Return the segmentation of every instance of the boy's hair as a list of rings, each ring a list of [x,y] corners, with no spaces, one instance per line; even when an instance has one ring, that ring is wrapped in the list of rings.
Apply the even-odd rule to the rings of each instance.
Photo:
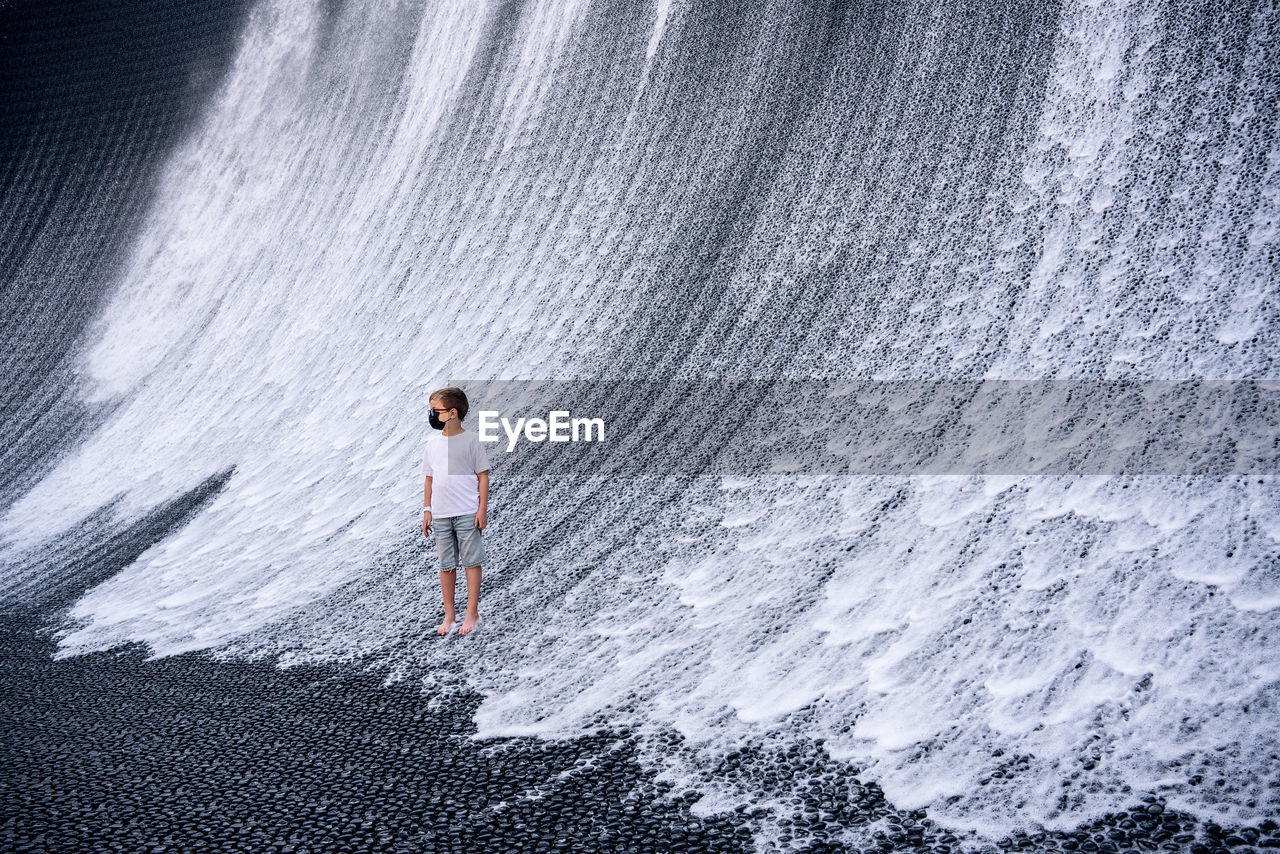
[[[465,393],[458,387],[446,387],[430,393],[429,400],[440,400],[443,408],[452,409],[457,408],[459,421],[464,419],[470,407]]]

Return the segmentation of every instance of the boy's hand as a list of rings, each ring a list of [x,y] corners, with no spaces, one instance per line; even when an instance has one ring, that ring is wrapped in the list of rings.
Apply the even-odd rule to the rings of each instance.
[[[486,510],[482,508],[483,509],[478,510],[475,517],[475,528],[482,530],[487,526],[487,514]]]
[[[431,532],[431,525],[432,517],[430,511],[424,511],[423,516],[423,530],[424,536],[429,537]]]

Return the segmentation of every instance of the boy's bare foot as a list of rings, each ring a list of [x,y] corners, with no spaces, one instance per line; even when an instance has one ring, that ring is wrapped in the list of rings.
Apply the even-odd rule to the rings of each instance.
[[[477,612],[476,614],[467,614],[463,623],[459,631],[459,635],[465,635],[472,631],[475,627],[478,621],[479,616]]]
[[[452,625],[455,620],[455,616],[451,614],[445,616],[444,620],[436,629],[438,635],[446,635],[450,632]]]

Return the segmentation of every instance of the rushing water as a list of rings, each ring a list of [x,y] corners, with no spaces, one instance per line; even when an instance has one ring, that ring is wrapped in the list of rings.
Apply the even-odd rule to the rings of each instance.
[[[160,656],[201,648],[290,662],[363,659],[440,691],[440,662],[462,656],[481,735],[567,736],[607,721],[652,734],[650,762],[707,794],[698,808],[714,811],[752,798],[708,769],[743,744],[787,745],[814,739],[882,787],[890,802],[984,837],[1024,826],[1070,827],[1152,792],[1204,818],[1243,823],[1280,814],[1280,487],[1272,476],[835,475],[686,472],[674,451],[625,476],[562,475],[495,466],[481,629],[472,639],[434,637],[439,595],[433,550],[417,528],[427,392],[457,379],[644,379],[644,416],[679,420],[681,380],[1278,379],[1280,12],[1274,3],[1046,2],[509,2],[259,2],[249,9],[197,113],[154,161],[128,161],[149,188],[127,230],[91,232],[114,246],[111,266],[94,270],[73,245],[8,233],[7,294],[65,285],[78,311],[24,309],[27,337],[8,353],[7,443],[1,539],[10,599],[26,596],[48,562],[229,470],[226,486],[183,527],[76,601],[60,640],[64,656],[140,640]],[[71,192],[29,183],[43,166],[33,153],[5,171],[10,196]],[[76,427],[31,434],[32,408],[63,413]],[[783,411],[777,428],[802,426],[805,412]]]

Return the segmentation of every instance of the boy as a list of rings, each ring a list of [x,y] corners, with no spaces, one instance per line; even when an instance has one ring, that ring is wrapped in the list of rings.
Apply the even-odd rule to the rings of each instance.
[[[424,481],[423,534],[429,537],[434,523],[441,568],[440,577],[445,611],[444,620],[437,628],[437,635],[448,635],[455,619],[454,600],[456,569],[459,561],[465,568],[468,601],[464,621],[458,633],[464,635],[473,631],[479,619],[478,604],[482,565],[485,553],[481,530],[486,527],[489,480],[489,462],[476,434],[462,429],[461,422],[470,407],[465,394],[456,386],[434,391],[430,397],[430,425],[442,433],[428,437],[422,467]]]

